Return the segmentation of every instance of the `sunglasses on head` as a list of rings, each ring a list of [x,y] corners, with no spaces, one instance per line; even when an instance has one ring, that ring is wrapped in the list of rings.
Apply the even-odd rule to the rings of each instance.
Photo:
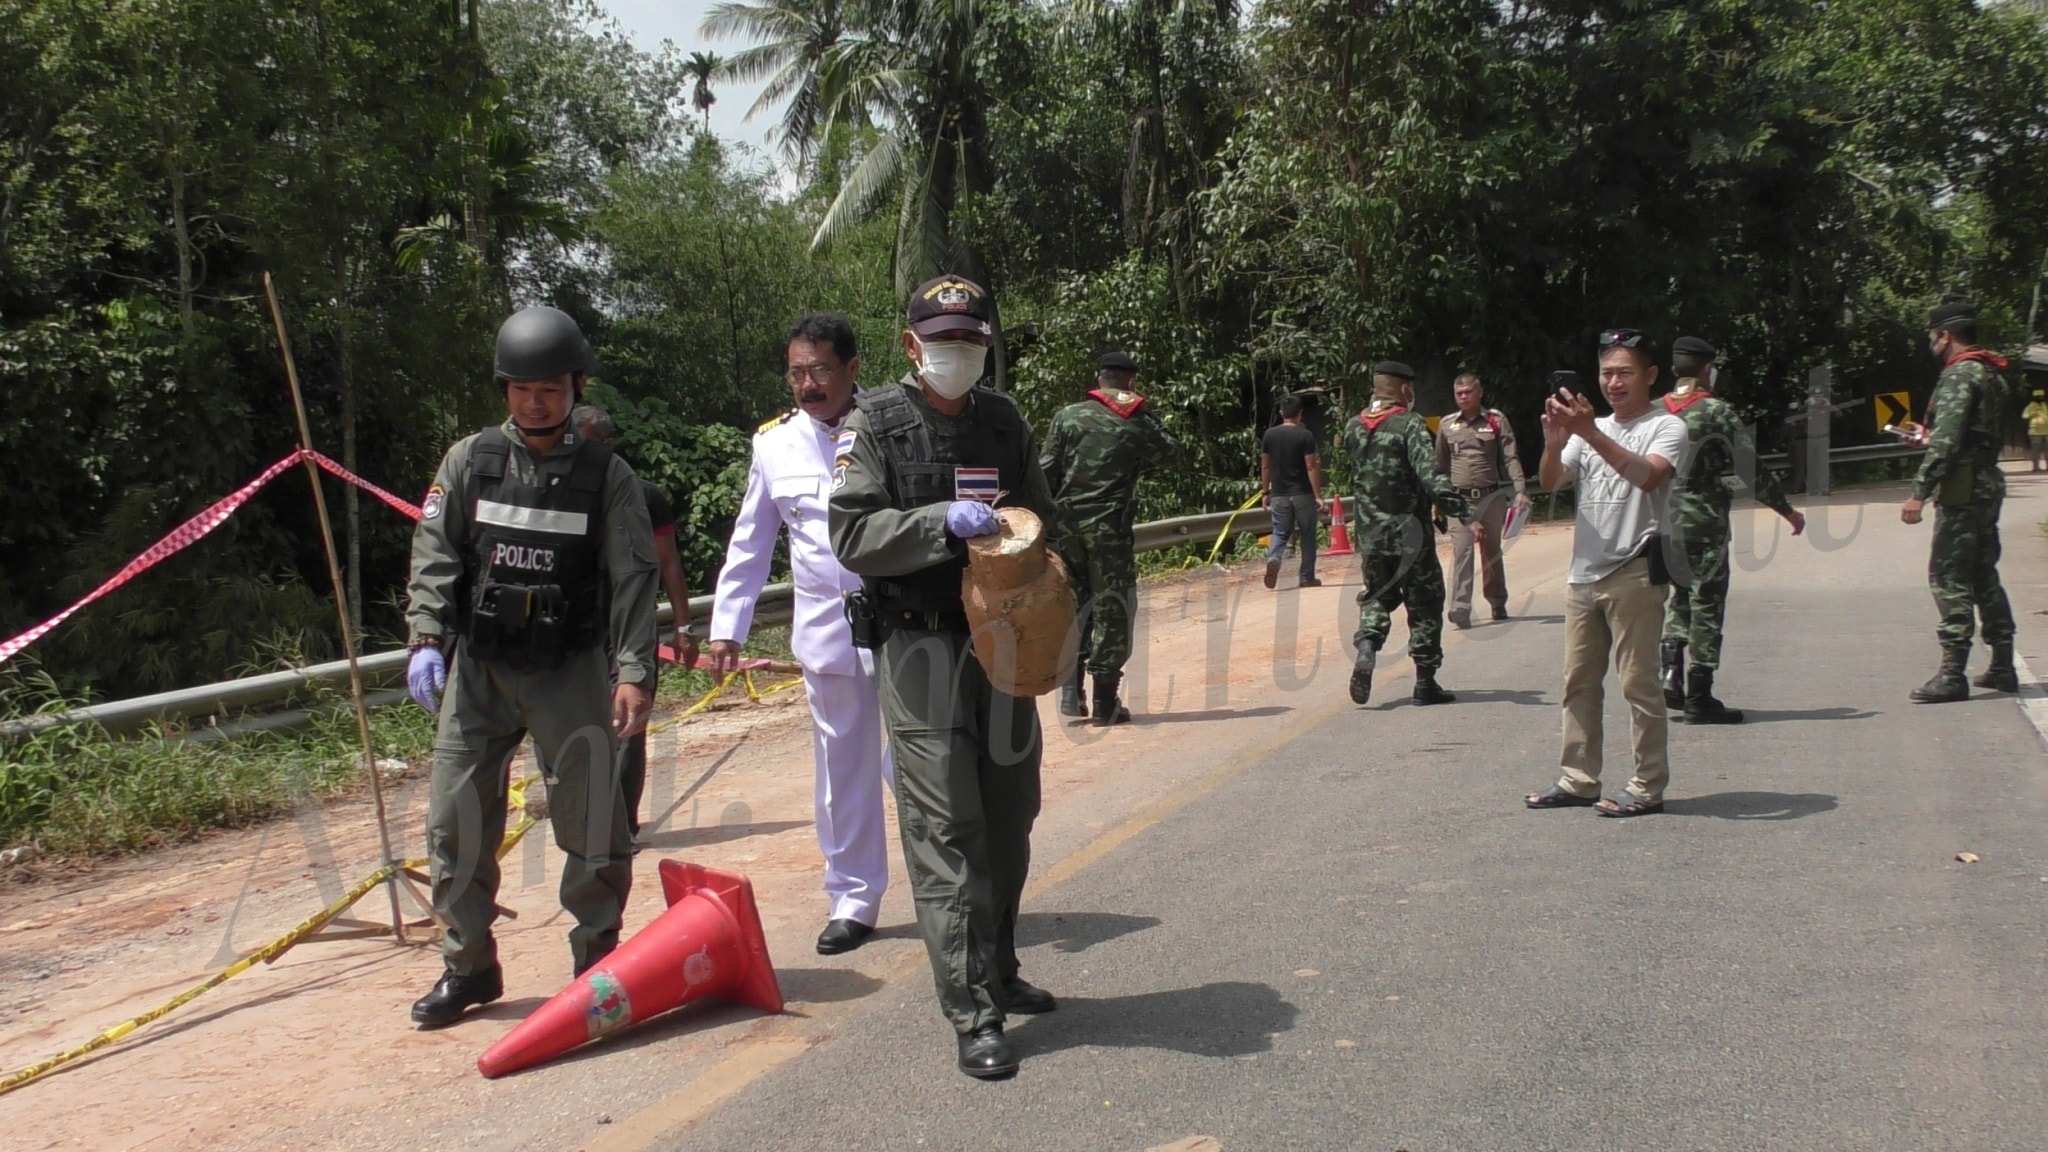
[[[1599,346],[1603,348],[1613,347],[1638,348],[1648,340],[1646,334],[1638,330],[1630,329],[1615,329],[1602,332],[1599,337]]]

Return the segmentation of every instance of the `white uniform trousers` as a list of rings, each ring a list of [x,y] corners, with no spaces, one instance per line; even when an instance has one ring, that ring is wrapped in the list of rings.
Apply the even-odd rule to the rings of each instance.
[[[888,826],[883,802],[884,788],[892,785],[892,761],[887,746],[870,653],[860,652],[863,671],[852,676],[804,671],[803,677],[814,722],[815,788],[815,826],[825,865],[824,887],[831,907],[828,919],[849,919],[874,927],[888,879]]]

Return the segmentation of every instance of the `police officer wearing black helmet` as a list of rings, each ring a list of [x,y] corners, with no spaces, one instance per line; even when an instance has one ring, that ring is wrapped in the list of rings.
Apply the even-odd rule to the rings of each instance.
[[[573,318],[553,308],[530,306],[504,321],[496,340],[495,373],[510,410],[506,422],[463,439],[448,451],[427,494],[414,538],[409,593],[409,695],[438,717],[427,831],[434,910],[445,923],[443,977],[411,1008],[414,1024],[438,1028],[503,995],[493,933],[500,874],[497,857],[505,830],[508,759],[529,732],[548,786],[555,840],[566,854],[559,897],[576,922],[568,937],[578,975],[615,948],[631,880],[631,839],[614,769],[617,742],[645,728],[657,672],[654,650],[656,563],[647,508],[632,470],[603,445],[575,434],[568,421],[595,358]],[[617,658],[617,687],[612,689],[606,638]]]

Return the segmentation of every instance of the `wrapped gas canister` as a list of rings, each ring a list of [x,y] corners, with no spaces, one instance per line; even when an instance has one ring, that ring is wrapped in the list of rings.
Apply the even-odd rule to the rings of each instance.
[[[969,564],[962,578],[962,599],[973,634],[973,651],[992,684],[1001,692],[1020,697],[1035,697],[1051,691],[1070,677],[1076,650],[1070,638],[1077,610],[1064,564],[1046,548],[1043,524],[1035,514],[1021,506],[996,509],[1003,530],[967,540]]]

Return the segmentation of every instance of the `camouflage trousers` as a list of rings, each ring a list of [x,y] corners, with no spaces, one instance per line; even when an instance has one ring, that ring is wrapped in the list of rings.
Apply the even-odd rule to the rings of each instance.
[[[1978,473],[1971,502],[1937,506],[1929,568],[1929,584],[1938,612],[1937,637],[1944,647],[1968,647],[1979,623],[1986,644],[2010,643],[2016,632],[2012,610],[1996,569],[2001,555],[1999,521],[2005,487],[2002,475],[1993,468]]]
[[[1078,532],[1070,534],[1062,544],[1062,556],[1076,600],[1080,662],[1093,674],[1119,673],[1130,657],[1132,648],[1132,617],[1135,604],[1137,573],[1131,537],[1127,534]]]
[[[1358,651],[1382,649],[1392,627],[1392,609],[1405,604],[1409,634],[1409,653],[1418,674],[1433,673],[1442,665],[1442,637],[1445,597],[1444,577],[1432,526],[1417,516],[1371,528],[1355,520],[1353,530],[1361,558],[1364,588],[1356,595],[1360,613],[1353,643]]]
[[[1676,572],[1667,597],[1662,640],[1684,642],[1692,665],[1712,669],[1719,667],[1730,574],[1729,543],[1725,534],[1715,539],[1710,533],[1689,534],[1683,543],[1691,587],[1676,583]]]

